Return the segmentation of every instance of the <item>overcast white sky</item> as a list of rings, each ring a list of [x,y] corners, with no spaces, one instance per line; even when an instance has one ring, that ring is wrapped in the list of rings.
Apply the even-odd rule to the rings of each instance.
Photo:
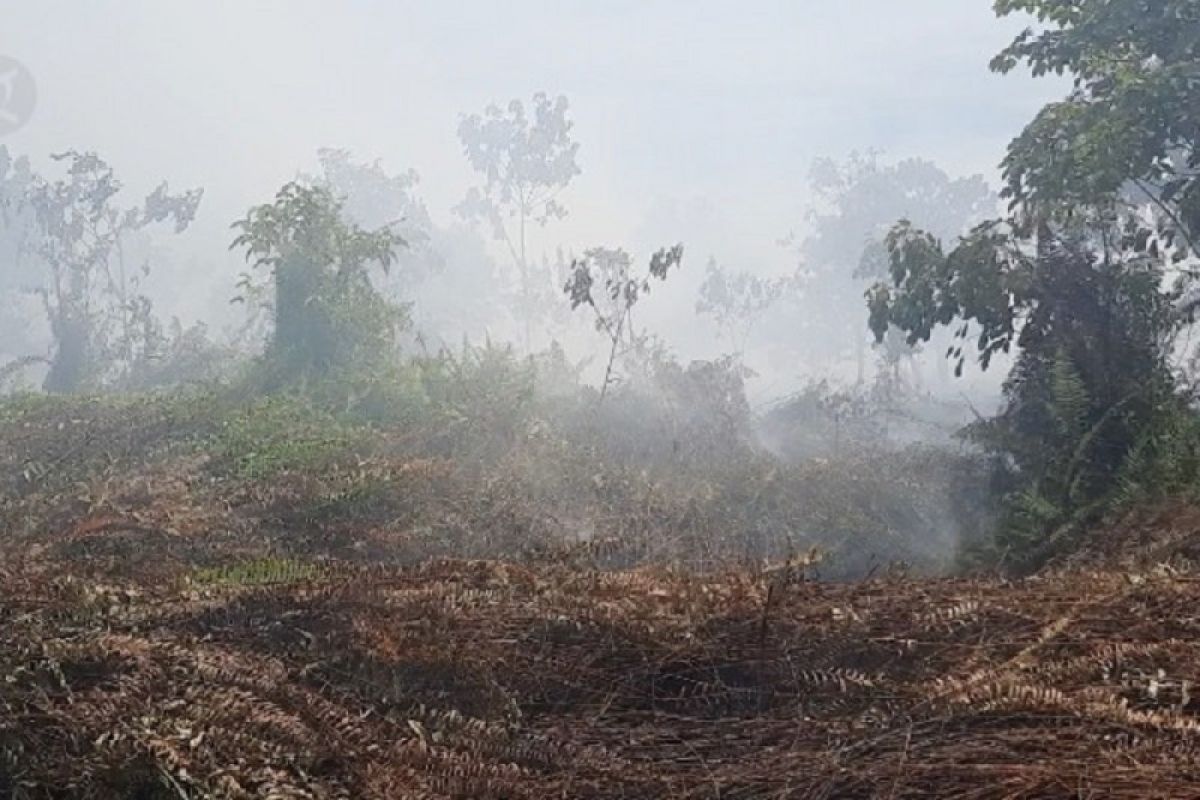
[[[4,140],[12,149],[37,155],[68,147],[99,149],[135,187],[167,176],[173,183],[206,186],[212,212],[264,200],[324,145],[343,146],[397,168],[417,168],[432,211],[443,216],[470,182],[454,133],[458,114],[539,90],[569,95],[584,171],[568,199],[576,212],[564,238],[621,240],[659,207],[704,200],[730,210],[764,235],[783,235],[803,208],[805,172],[814,157],[876,146],[895,156],[924,155],[957,172],[992,171],[1008,138],[1057,88],[1052,83],[989,75],[985,64],[1023,21],[994,19],[989,0],[793,0],[789,2],[646,0],[428,2],[197,0],[10,0],[5,3],[0,50],[25,62],[39,82],[39,107],[31,124]]]
[[[562,197],[571,212],[567,220],[539,233],[531,249],[625,246],[640,258],[656,246],[683,241],[689,282],[699,281],[709,255],[734,268],[767,273],[791,270],[796,257],[778,241],[802,225],[809,198],[805,177],[814,158],[876,147],[891,157],[923,156],[956,174],[984,173],[991,180],[1006,143],[1045,101],[1063,92],[1061,83],[988,73],[987,62],[1027,20],[996,20],[989,0],[793,0],[786,2],[691,0],[496,0],[405,2],[378,0],[5,0],[0,51],[24,62],[38,81],[39,103],[31,123],[0,142],[44,164],[47,154],[69,148],[97,150],[136,193],[168,178],[175,189],[201,185],[207,190],[196,226],[170,244],[178,255],[155,274],[160,310],[189,319],[227,315],[240,256],[226,251],[229,223],[302,170],[312,170],[319,146],[343,147],[398,171],[414,167],[422,177],[420,191],[435,218],[445,221],[472,181],[455,133],[459,115],[539,91],[569,96],[583,173]],[[691,294],[685,292],[675,319],[690,319]]]

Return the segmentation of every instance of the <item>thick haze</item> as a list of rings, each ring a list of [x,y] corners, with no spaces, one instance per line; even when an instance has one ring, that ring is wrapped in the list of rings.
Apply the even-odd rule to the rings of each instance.
[[[345,147],[361,160],[381,159],[388,171],[418,170],[418,193],[440,223],[474,182],[455,132],[460,115],[541,91],[569,97],[582,172],[561,197],[571,214],[531,239],[534,253],[603,245],[627,247],[640,259],[653,247],[682,240],[696,282],[709,255],[740,269],[773,274],[792,268],[797,258],[778,241],[802,227],[811,198],[807,173],[815,157],[845,158],[853,150],[880,149],[891,160],[915,155],[933,160],[951,175],[982,174],[992,182],[1006,142],[1062,85],[988,73],[987,61],[1024,22],[996,19],[986,0],[844,0],[840,2],[427,2],[202,2],[38,0],[6,3],[0,51],[24,62],[38,80],[39,104],[32,122],[0,142],[44,168],[49,153],[69,148],[96,150],[135,193],[168,179],[173,188],[205,187],[197,225],[170,248],[186,250],[169,269],[178,297],[161,299],[163,309],[191,316],[210,314],[233,294],[229,277],[242,268],[239,256],[227,253],[229,223],[301,171],[313,170],[318,147]],[[691,312],[693,293],[679,301]]]

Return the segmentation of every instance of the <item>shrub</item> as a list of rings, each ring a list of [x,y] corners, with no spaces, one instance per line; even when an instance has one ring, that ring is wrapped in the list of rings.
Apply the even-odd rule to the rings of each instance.
[[[293,395],[273,395],[230,414],[221,424],[212,441],[213,468],[222,474],[239,479],[262,480],[287,472],[317,470],[344,455],[357,443],[364,441],[366,431],[362,426],[347,422],[301,397]]]

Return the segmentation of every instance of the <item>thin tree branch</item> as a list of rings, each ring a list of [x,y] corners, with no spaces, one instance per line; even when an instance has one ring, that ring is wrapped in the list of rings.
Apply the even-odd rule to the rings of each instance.
[[[1134,178],[1133,182],[1168,218],[1174,225],[1179,234],[1184,240],[1193,254],[1200,258],[1200,248],[1191,237],[1188,229],[1181,221],[1176,213],[1168,206],[1140,179]]]

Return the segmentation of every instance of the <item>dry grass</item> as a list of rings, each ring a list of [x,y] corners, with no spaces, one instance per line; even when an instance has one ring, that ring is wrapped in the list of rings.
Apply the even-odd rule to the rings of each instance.
[[[304,568],[285,562],[193,581],[101,584],[61,563],[32,564],[2,577],[0,790],[13,796],[366,797],[1122,797],[1195,796],[1199,725],[1192,696],[1200,674],[1200,584],[1191,576],[1097,571],[1049,575],[1015,584],[995,580],[877,581],[843,586],[802,581],[792,572],[699,576],[660,570],[601,572],[574,567],[483,561],[434,561],[410,569]]]
[[[0,466],[8,536],[0,547],[0,798],[404,797],[829,798],[1200,797],[1200,717],[1193,696],[1200,674],[1200,580],[1187,559],[1195,510],[1177,509],[1129,531],[1129,547],[1017,582],[994,578],[916,580],[886,573],[859,583],[816,583],[806,563],[689,571],[641,557],[646,541],[615,538],[573,544],[553,536],[557,520],[499,477],[479,482],[447,460],[384,456],[255,479],[226,475],[178,436],[179,419],[127,430],[103,414],[76,436],[58,428],[63,411],[10,424]]]

